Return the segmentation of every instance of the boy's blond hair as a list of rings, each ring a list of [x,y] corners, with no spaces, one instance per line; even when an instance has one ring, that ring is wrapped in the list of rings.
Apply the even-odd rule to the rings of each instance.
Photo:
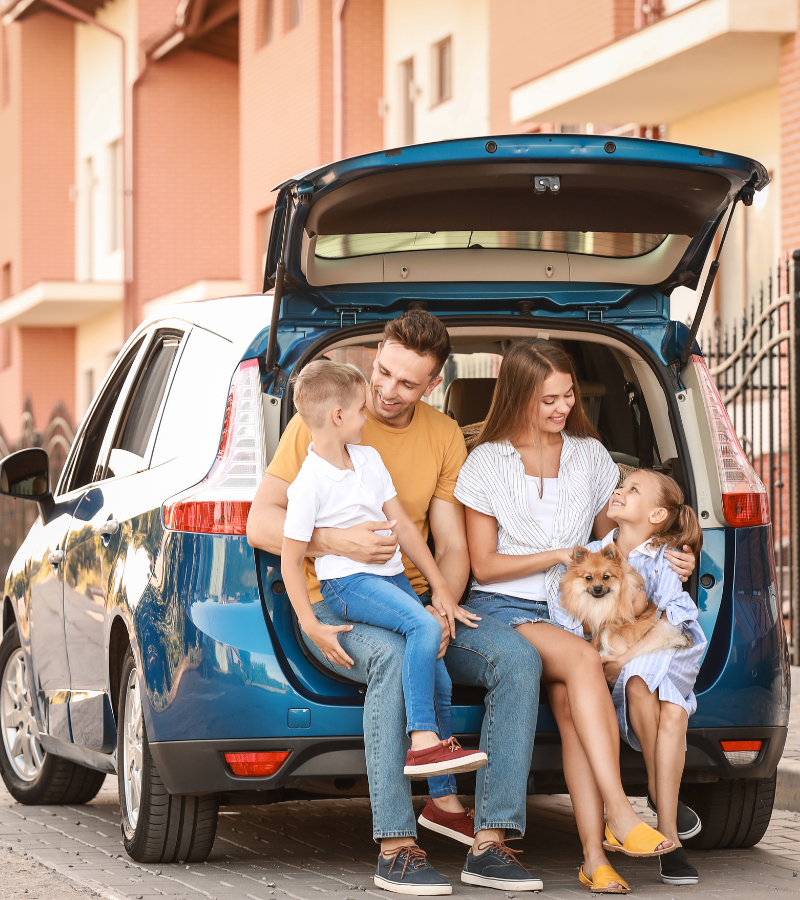
[[[304,423],[309,427],[321,427],[329,410],[336,406],[345,406],[352,400],[357,386],[366,384],[364,376],[355,366],[323,359],[319,359],[310,363],[292,377],[294,403]]]

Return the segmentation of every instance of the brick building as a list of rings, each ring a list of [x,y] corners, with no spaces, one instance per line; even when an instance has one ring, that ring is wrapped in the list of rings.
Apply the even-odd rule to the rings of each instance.
[[[781,249],[800,245],[800,44],[797,37],[798,0],[462,0],[108,0],[0,0],[3,17],[0,38],[0,435],[10,447],[19,440],[26,408],[40,430],[59,401],[75,419],[81,416],[129,329],[161,304],[259,289],[276,185],[287,176],[335,158],[402,144],[478,134],[544,130],[631,133],[733,150],[757,157],[769,167],[775,183],[735,223],[715,302],[720,315],[735,315]],[[683,318],[695,298],[675,296],[675,315]]]

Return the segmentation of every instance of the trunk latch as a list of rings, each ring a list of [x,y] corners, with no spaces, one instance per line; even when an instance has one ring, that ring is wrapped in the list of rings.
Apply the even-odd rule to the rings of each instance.
[[[345,310],[340,310],[340,329],[349,326],[353,326],[357,324],[357,314],[362,311],[360,307],[355,309]]]

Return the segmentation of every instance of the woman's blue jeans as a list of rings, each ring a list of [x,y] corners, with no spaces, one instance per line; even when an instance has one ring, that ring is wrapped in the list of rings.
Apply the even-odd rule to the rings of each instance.
[[[505,829],[508,837],[521,836],[525,832],[527,790],[539,702],[541,660],[536,649],[508,625],[486,616],[476,630],[456,622],[456,638],[451,640],[444,660],[453,683],[486,688],[479,746],[488,756],[488,764],[476,772],[475,807],[475,830]],[[402,774],[409,743],[406,733],[402,673],[406,644],[404,637],[381,628],[357,624],[352,631],[339,634],[340,644],[356,664],[349,671],[325,660],[311,640],[304,636],[306,647],[321,664],[354,681],[367,685],[364,701],[364,738],[375,841],[393,837],[416,837],[416,819],[412,808],[411,781]],[[318,620],[332,625],[346,624],[321,602],[313,607]]]
[[[442,633],[440,624],[423,605],[404,574],[389,577],[370,574],[355,574],[341,578],[321,581],[321,591],[328,609],[345,621],[370,625],[387,629],[406,638],[402,677],[407,733],[417,730],[435,731],[443,741],[452,736],[450,707],[452,684],[443,660],[437,660]],[[455,778],[450,774],[427,779],[431,797],[442,797],[456,792]]]

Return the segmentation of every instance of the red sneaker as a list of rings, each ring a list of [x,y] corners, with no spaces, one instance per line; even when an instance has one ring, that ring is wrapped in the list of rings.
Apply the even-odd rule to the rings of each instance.
[[[486,754],[478,750],[463,750],[456,739],[451,737],[449,740],[443,741],[433,747],[417,751],[409,750],[407,754],[407,761],[404,770],[404,774],[415,779],[426,778],[433,775],[452,774],[471,771],[481,768],[489,761]]]
[[[429,799],[426,806],[418,818],[418,823],[428,829],[467,845],[472,846],[474,839],[474,809],[469,809],[456,813],[447,812],[437,807],[433,800]]]

